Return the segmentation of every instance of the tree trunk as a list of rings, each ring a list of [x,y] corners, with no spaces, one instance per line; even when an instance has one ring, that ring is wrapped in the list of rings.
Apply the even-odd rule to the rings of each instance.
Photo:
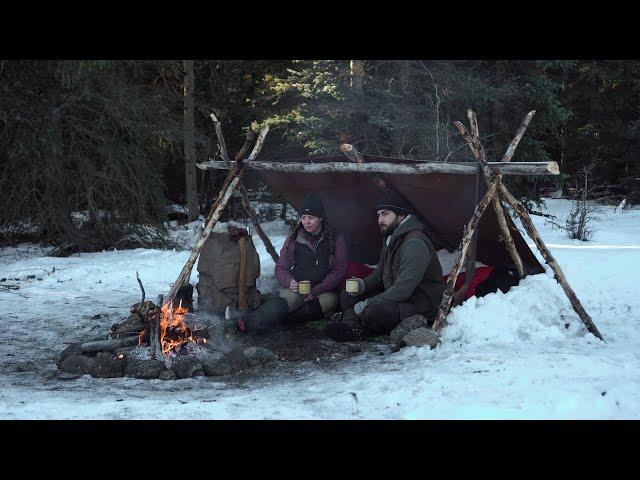
[[[364,66],[363,61],[359,60],[350,60],[350,84],[356,94],[361,95],[363,92],[363,88]]]
[[[199,212],[197,186],[197,177],[195,165],[194,124],[194,77],[193,60],[184,60],[184,142],[186,195],[189,221],[193,221],[198,218]]]

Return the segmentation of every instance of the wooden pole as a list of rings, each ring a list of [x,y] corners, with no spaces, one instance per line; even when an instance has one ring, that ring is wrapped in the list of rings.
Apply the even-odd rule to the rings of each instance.
[[[164,354],[162,350],[161,337],[161,315],[157,314],[151,319],[150,324],[150,337],[151,356],[157,360],[164,361]]]
[[[250,204],[246,190],[243,183],[239,182],[238,189],[241,194],[242,204],[244,209],[265,246],[267,251],[275,261],[273,262],[277,262],[279,257],[268,237],[262,228],[258,219]],[[240,150],[235,157],[235,161],[238,162],[245,156],[254,139],[255,135],[253,128],[250,128],[244,143]],[[225,145],[225,143],[222,131],[217,123],[216,132],[222,150],[222,145]],[[225,156],[226,154],[226,146],[225,148]],[[212,118],[215,118],[212,113]]]
[[[604,339],[577,297],[575,293],[568,283],[561,268],[544,243],[525,208],[509,191],[502,183],[500,186],[500,194],[514,209],[518,213],[527,232],[544,258],[546,263],[550,266],[554,273],[554,277],[561,286],[568,298],[573,308],[589,332],[604,342]]]
[[[469,110],[468,115],[471,127],[476,133],[473,138],[467,131],[463,124],[457,121],[453,123],[462,135],[483,170],[485,181],[489,184],[489,179],[494,176],[487,164],[483,147],[478,134],[477,119],[475,113]],[[497,195],[492,202],[505,245],[507,251],[515,265],[520,279],[524,278],[525,275],[523,263],[517,250],[506,219],[506,215]],[[496,173],[498,180],[501,181],[501,173]]]
[[[253,142],[255,135],[255,131],[251,127],[247,134],[245,141],[243,145],[235,157],[236,162],[241,160],[246,154],[249,148]],[[220,132],[220,138],[224,138],[222,136],[222,132]]]
[[[458,258],[448,279],[447,285],[432,328],[435,332],[439,332],[446,324],[445,318],[449,311],[453,297],[455,283],[467,254],[473,235],[482,216],[487,206],[495,196],[499,182],[498,180],[493,179],[485,195],[476,207],[474,213],[466,227],[461,243],[460,252]]]
[[[246,310],[248,306],[247,301],[245,284],[246,284],[247,253],[248,237],[242,236],[238,242],[240,253],[239,273],[238,282],[238,306],[240,310]]]
[[[503,162],[509,162],[513,156],[517,147],[531,120],[536,111],[532,110],[526,115],[521,124],[514,138],[510,144],[502,159]]]
[[[231,162],[228,156],[226,147],[226,143],[223,136],[220,123],[214,114],[215,113],[211,113],[210,117],[213,121],[216,133],[219,143],[220,150],[223,161],[231,168]]]
[[[267,251],[276,264],[278,262],[279,256],[270,240],[262,228],[256,215],[250,205],[248,195],[242,182],[239,186],[239,190],[242,196],[242,203],[245,210],[258,234],[265,246]]]
[[[209,237],[222,212],[226,206],[231,195],[239,183],[244,172],[245,163],[239,158],[233,166],[226,179],[219,195],[217,199],[212,206],[211,211],[207,219],[205,227],[192,251],[188,260],[181,271],[177,279],[174,283],[168,296],[168,302],[172,301],[175,297],[179,288],[189,281],[192,269],[204,244]],[[266,136],[269,130],[269,126],[265,126],[262,130],[250,155],[247,159],[247,162],[254,160],[261,150]]]
[[[443,162],[423,162],[411,164],[389,163],[384,162],[368,163],[329,162],[321,163],[281,162],[261,162],[254,161],[245,163],[246,168],[251,170],[306,174],[336,172],[377,173],[412,175],[439,174],[437,173],[475,175],[477,170],[477,164],[467,162],[463,163]],[[488,167],[493,171],[506,175],[559,175],[559,170],[557,162],[527,162],[517,163],[487,162]],[[200,170],[219,169],[225,170],[229,168],[223,161],[209,161],[195,164]]]
[[[364,158],[360,152],[351,144],[341,144],[340,149],[351,162],[360,164],[364,164]],[[374,183],[381,189],[388,190],[388,188],[385,181],[377,176],[373,174],[369,174],[369,176]]]
[[[173,300],[179,288],[188,282],[190,277],[193,266],[199,255],[200,251],[209,237],[222,212],[226,206],[239,181],[243,171],[234,171],[235,178],[230,181],[228,186],[224,192],[222,192],[222,197],[215,202],[216,207],[212,212],[211,216],[192,251],[190,256],[174,284],[168,296],[168,301]]]

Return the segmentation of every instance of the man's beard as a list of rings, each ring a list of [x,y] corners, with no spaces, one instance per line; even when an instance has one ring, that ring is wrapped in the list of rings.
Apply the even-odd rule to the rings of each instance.
[[[387,229],[383,231],[382,228],[380,229],[381,233],[384,237],[387,237],[391,235],[395,230],[400,223],[399,219],[397,217]]]

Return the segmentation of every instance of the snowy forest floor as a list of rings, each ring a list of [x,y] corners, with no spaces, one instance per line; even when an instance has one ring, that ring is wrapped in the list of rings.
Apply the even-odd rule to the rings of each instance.
[[[607,343],[601,342],[587,332],[548,268],[545,274],[528,277],[506,294],[497,293],[469,300],[451,312],[438,349],[407,347],[395,353],[380,339],[342,346],[319,336],[312,326],[297,327],[290,338],[310,338],[319,355],[297,354],[293,345],[276,366],[225,377],[202,377],[170,381],[127,378],[104,379],[87,376],[72,380],[60,380],[55,361],[66,344],[103,334],[128,315],[128,306],[140,300],[135,271],[141,274],[149,300],[167,291],[187,259],[199,222],[175,228],[174,234],[186,250],[157,250],[143,249],[76,254],[67,258],[46,257],[47,248],[29,244],[0,249],[0,291],[0,419],[411,419],[415,418],[492,419],[640,418],[640,298],[635,275],[640,269],[640,208],[614,214],[613,207],[603,206],[593,225],[597,232],[589,243],[571,240],[540,217],[534,217],[535,224]],[[275,291],[274,264],[257,235],[253,236],[262,263],[258,287],[264,294]],[[283,221],[273,221],[264,225],[277,251],[281,248],[287,228]],[[570,201],[547,200],[547,210],[562,222],[570,210]],[[198,283],[195,267],[190,283]]]

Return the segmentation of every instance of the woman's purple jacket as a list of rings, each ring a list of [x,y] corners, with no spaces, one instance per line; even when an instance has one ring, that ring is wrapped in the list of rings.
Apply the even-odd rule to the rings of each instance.
[[[334,260],[327,275],[323,281],[312,288],[311,293],[312,297],[317,297],[323,293],[332,291],[338,288],[346,275],[347,265],[347,249],[346,242],[342,234],[337,234],[335,243]],[[280,255],[275,267],[275,275],[278,281],[283,288],[289,288],[291,281],[295,279],[291,273],[291,269],[294,264],[294,256],[296,240],[289,235],[286,240],[281,250]]]

